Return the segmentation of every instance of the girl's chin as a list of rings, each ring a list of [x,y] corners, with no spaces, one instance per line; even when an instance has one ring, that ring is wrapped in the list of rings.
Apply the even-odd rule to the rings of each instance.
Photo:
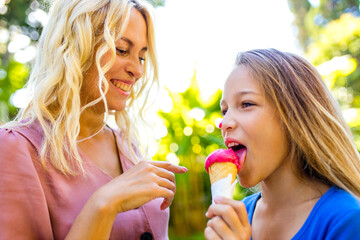
[[[239,185],[243,187],[244,188],[251,188],[256,186],[260,183],[259,182],[255,182],[255,183],[250,181],[247,179],[243,177],[240,177],[238,174],[238,178],[237,176],[239,183]]]

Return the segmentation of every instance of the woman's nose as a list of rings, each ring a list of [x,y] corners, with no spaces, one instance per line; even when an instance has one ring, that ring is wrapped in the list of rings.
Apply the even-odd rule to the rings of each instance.
[[[143,65],[137,57],[131,57],[133,58],[129,59],[128,66],[127,64],[126,70],[129,75],[136,80],[137,80],[142,77],[143,71]]]

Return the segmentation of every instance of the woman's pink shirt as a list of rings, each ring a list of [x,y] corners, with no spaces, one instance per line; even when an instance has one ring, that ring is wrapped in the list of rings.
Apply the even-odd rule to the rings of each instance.
[[[99,188],[111,180],[113,178],[100,169],[82,153],[86,175],[70,176],[64,175],[47,163],[47,171],[41,165],[38,152],[43,136],[42,130],[37,122],[25,127],[14,129],[0,129],[0,239],[64,239],[76,218],[91,195]],[[168,239],[169,209],[159,210],[163,199],[155,199],[139,208],[118,214],[112,228],[110,239],[139,239],[143,236],[152,235],[153,239]],[[134,165],[126,156],[119,151],[123,171],[125,172]],[[117,134],[117,144],[121,143],[121,135]]]

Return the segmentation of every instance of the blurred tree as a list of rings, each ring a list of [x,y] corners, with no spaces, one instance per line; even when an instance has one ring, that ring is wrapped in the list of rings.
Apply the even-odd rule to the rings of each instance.
[[[302,47],[306,47],[307,46],[308,38],[308,32],[305,23],[306,16],[308,13],[311,6],[309,2],[306,0],[289,0],[288,3],[290,9],[294,15],[295,18],[293,23],[297,28],[297,37],[299,42]]]
[[[339,18],[344,13],[351,13],[355,16],[359,16],[359,0],[318,0],[317,4],[314,3],[317,1],[303,0],[288,0],[289,9],[291,10],[295,18],[293,22],[297,29],[297,36],[300,44],[303,48],[305,52],[308,46],[317,39],[320,30],[324,27],[330,22]]]
[[[156,7],[160,6],[164,6],[166,1],[167,0],[149,0],[149,1],[152,5]]]
[[[169,92],[172,102],[172,108],[170,112],[159,111],[163,124],[166,126],[168,132],[166,136],[162,138],[155,159],[163,159],[186,166],[189,170],[188,174],[176,175],[177,191],[174,201],[171,207],[170,224],[170,234],[186,236],[198,232],[203,232],[207,221],[205,217],[205,213],[211,202],[210,187],[209,177],[204,169],[204,163],[206,156],[214,150],[224,146],[220,130],[215,126],[215,122],[220,121],[221,117],[219,103],[221,96],[221,90],[216,91],[209,100],[205,101],[200,98],[200,90],[196,80],[196,72],[195,72],[190,86],[185,92],[181,93]]]
[[[45,11],[48,6],[47,2],[42,1],[24,0],[7,0],[0,3],[0,122],[5,122],[13,118],[17,114],[17,109],[12,102],[11,99],[16,90],[21,89],[25,83],[30,70],[30,62],[34,55],[35,44],[38,39],[46,19],[46,15]]]
[[[307,52],[308,59],[317,66],[324,79],[341,105],[346,119],[353,133],[358,149],[360,149],[360,69],[359,65],[360,59],[360,18],[356,17],[352,14],[346,13],[339,18],[330,22],[319,32],[320,36],[318,40],[309,45]]]
[[[202,99],[199,87],[196,78],[196,71],[194,71],[190,86],[184,93],[168,92],[172,102],[172,108],[170,112],[159,111],[162,123],[167,128],[167,135],[161,139],[157,153],[153,159],[165,159],[176,164],[179,163],[189,169],[189,173],[176,176],[176,185],[177,191],[171,208],[170,221],[170,239],[187,239],[195,233],[200,233],[196,239],[203,239],[203,232],[206,226],[207,220],[204,215],[211,202],[211,187],[209,177],[204,167],[206,156],[216,149],[225,148],[220,129],[217,127],[222,118],[220,107],[220,103],[222,91],[218,90],[207,100]],[[245,190],[237,183],[234,195],[234,199],[241,199],[246,195],[250,195],[252,191]]]
[[[316,66],[342,107],[345,118],[352,130],[358,149],[360,149],[360,69],[359,65],[360,59],[360,12],[360,0],[320,0],[318,5],[310,5],[315,1],[301,0],[288,0],[289,7],[295,16],[294,24],[298,29],[298,38],[308,59]]]

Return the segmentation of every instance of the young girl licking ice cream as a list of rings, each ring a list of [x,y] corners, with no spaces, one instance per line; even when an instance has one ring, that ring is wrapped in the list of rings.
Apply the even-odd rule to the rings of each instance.
[[[260,184],[261,191],[239,201],[224,197],[216,197],[206,213],[209,220],[204,232],[206,239],[352,239],[360,239],[359,231],[360,223],[360,158],[349,128],[343,118],[338,104],[334,99],[316,69],[300,56],[271,49],[257,49],[238,54],[235,67],[226,81],[220,105],[223,113],[223,119],[221,128],[225,143],[228,148],[238,152],[240,145],[246,152],[246,156],[237,174],[240,185],[247,188]]]

